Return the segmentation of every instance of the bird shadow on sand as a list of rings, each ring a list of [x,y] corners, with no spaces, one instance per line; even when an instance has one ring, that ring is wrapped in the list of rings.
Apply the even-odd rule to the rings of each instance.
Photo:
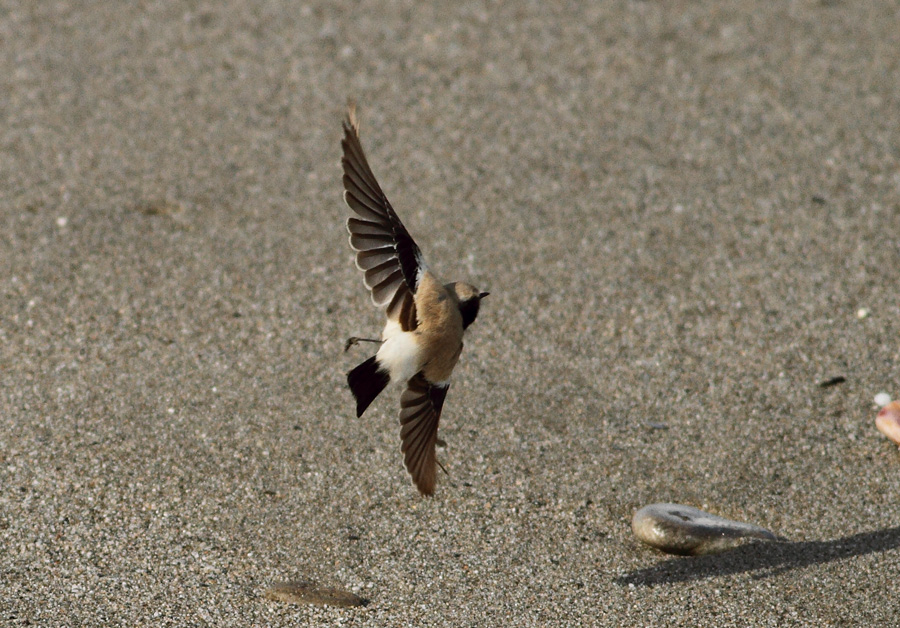
[[[614,580],[618,585],[652,586],[694,581],[714,577],[750,573],[754,579],[763,579],[795,569],[886,551],[900,547],[900,526],[862,533],[829,541],[775,542],[753,542],[721,554],[693,557],[676,558],[620,576]]]

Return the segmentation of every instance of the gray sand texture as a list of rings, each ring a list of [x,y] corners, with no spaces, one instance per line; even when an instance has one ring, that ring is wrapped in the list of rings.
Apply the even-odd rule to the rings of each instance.
[[[526,2],[32,2],[0,2],[0,626],[894,626],[900,624],[900,452],[874,428],[876,392],[900,396],[900,5],[866,0]],[[446,469],[433,498],[420,498],[403,468],[397,420],[399,390],[388,391],[358,420],[344,377],[372,348],[342,350],[346,337],[378,333],[383,315],[372,306],[347,242],[340,178],[340,122],[348,96],[359,103],[363,145],[387,195],[440,278],[466,280],[492,293],[470,331],[444,407],[439,458]],[[631,535],[631,515],[653,502],[675,502],[770,529],[789,542],[747,545],[715,556],[670,557],[645,547]],[[364,597],[368,605],[350,608],[287,603],[265,597],[273,583],[309,581]]]

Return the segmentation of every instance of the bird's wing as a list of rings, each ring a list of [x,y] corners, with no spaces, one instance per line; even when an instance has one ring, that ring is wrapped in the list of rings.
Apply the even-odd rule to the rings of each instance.
[[[385,308],[388,318],[400,321],[404,329],[415,328],[414,296],[421,274],[426,267],[420,250],[396,214],[372,172],[360,143],[355,107],[351,105],[343,122],[344,136],[341,144],[343,151],[342,163],[343,169],[344,200],[357,215],[347,220],[351,246],[357,253],[356,265],[365,272],[365,284],[370,289],[373,302],[376,306]]]
[[[449,386],[437,386],[430,383],[420,373],[408,381],[406,390],[401,394],[401,406],[400,417],[402,446],[405,465],[419,491],[425,495],[430,495],[434,492],[436,477],[436,459],[435,446],[439,421],[442,408]]]

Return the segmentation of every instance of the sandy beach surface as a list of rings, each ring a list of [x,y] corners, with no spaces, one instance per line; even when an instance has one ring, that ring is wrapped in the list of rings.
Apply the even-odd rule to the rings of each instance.
[[[798,1],[424,2],[0,2],[0,626],[894,626],[900,624],[900,452],[874,428],[876,393],[900,397],[900,13],[896,2]],[[348,96],[359,102],[363,143],[385,192],[441,278],[468,280],[491,293],[468,336],[444,409],[439,458],[446,469],[433,499],[419,497],[401,463],[396,389],[358,420],[343,375],[372,349],[342,350],[346,337],[379,333],[382,315],[371,305],[347,243],[340,179],[340,120]],[[675,502],[770,529],[789,542],[752,544],[714,556],[674,558],[642,546],[629,528],[633,512],[652,502]],[[338,608],[267,599],[269,586],[300,579],[365,597],[366,607]]]

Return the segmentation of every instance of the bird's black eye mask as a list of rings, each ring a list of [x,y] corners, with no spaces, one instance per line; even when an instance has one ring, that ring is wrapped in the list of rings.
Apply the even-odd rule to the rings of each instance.
[[[476,297],[459,303],[460,312],[462,316],[463,324],[463,328],[466,329],[471,324],[472,324],[477,317],[480,307],[480,298]]]

